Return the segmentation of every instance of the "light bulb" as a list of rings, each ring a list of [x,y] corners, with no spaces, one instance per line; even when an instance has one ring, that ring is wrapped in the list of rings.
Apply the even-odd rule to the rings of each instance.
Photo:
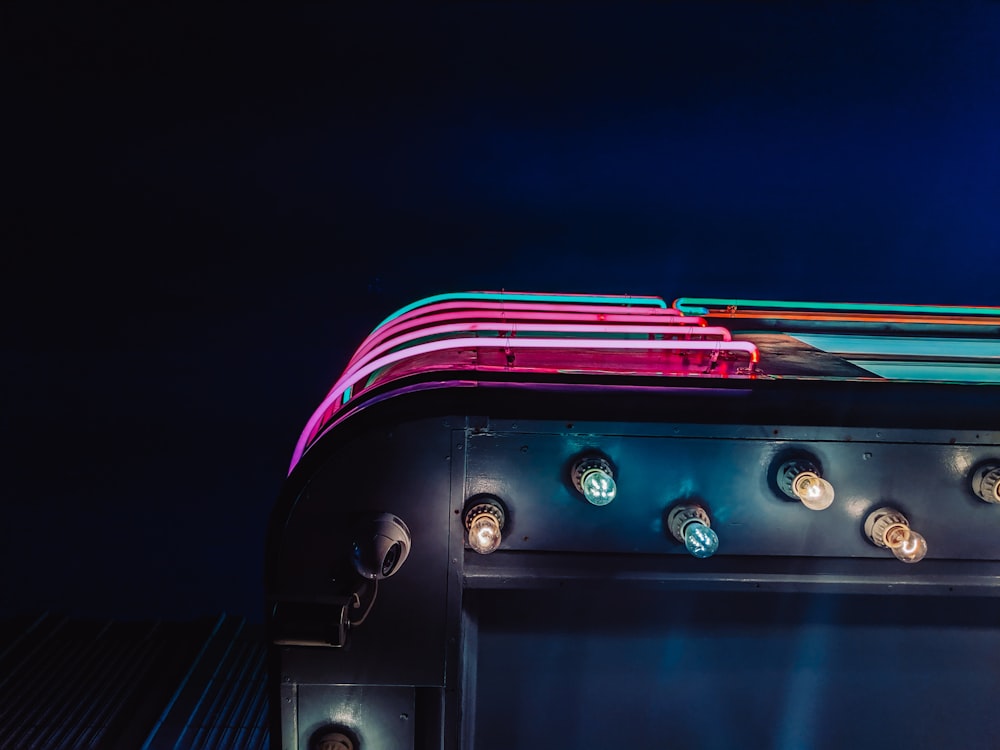
[[[490,514],[484,512],[472,520],[469,529],[468,537],[470,546],[477,552],[481,554],[487,554],[496,550],[499,546],[502,536],[497,520]]]
[[[613,477],[601,469],[593,468],[585,472],[581,479],[582,492],[587,501],[594,505],[601,506],[608,504],[615,498],[617,489]]]
[[[499,547],[502,540],[502,530],[505,518],[505,514],[498,500],[485,500],[472,505],[465,514],[465,522],[468,532],[468,543],[473,550],[480,554],[488,554],[493,552]]]
[[[910,563],[918,562],[923,559],[927,552],[927,542],[922,535],[906,526],[896,525],[886,532],[885,537],[886,546],[891,550],[896,558],[903,562]]]
[[[832,484],[813,472],[807,471],[799,474],[793,482],[793,491],[798,498],[808,509],[820,511],[828,508],[834,500],[834,490]]]
[[[608,461],[599,457],[585,457],[575,463],[572,472],[573,484],[589,503],[596,506],[603,506],[608,504],[616,498],[617,488],[612,467]]]
[[[717,551],[719,544],[718,536],[711,528],[711,523],[706,511],[698,504],[681,504],[674,507],[667,516],[667,526],[674,538],[684,543],[685,547],[690,554],[697,558],[706,558],[711,556]]]
[[[925,538],[910,527],[908,519],[900,512],[891,508],[880,508],[869,513],[865,522],[865,532],[869,539],[877,546],[889,549],[898,560],[907,563],[915,563],[921,561],[926,555],[928,548]]]
[[[778,484],[783,493],[789,497],[801,501],[803,505],[811,510],[821,511],[831,506],[834,499],[834,489],[831,483],[822,477],[816,464],[809,460],[803,459],[798,459],[785,462],[778,470]]]
[[[685,548],[696,558],[706,558],[712,556],[718,548],[719,540],[717,534],[709,527],[697,521],[687,523],[684,533]]]

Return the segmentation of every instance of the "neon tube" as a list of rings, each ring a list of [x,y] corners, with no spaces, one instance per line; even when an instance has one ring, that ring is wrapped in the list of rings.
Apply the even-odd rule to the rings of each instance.
[[[466,319],[477,321],[501,321],[505,323],[523,320],[556,320],[562,322],[622,323],[683,326],[690,328],[706,325],[705,319],[680,315],[651,315],[645,312],[641,313],[603,312],[601,307],[598,311],[568,312],[563,307],[556,312],[542,311],[530,306],[525,313],[497,307],[479,310],[458,310],[451,312],[436,312],[414,317],[401,316],[390,324],[377,329],[368,335],[355,354],[392,335],[395,331],[442,322]]]
[[[438,302],[453,300],[489,300],[505,302],[535,302],[618,305],[623,306],[645,306],[667,308],[666,302],[660,297],[649,296],[605,295],[567,294],[514,292],[497,292],[472,292],[439,294],[427,297],[404,306],[383,320],[375,329],[376,330],[406,312]]]
[[[692,335],[703,336],[717,336],[720,341],[731,341],[731,332],[724,327],[680,326],[664,326],[656,327],[623,324],[611,325],[514,323],[500,327],[487,323],[455,323],[417,329],[389,339],[367,351],[358,350],[332,388],[331,393],[340,388],[344,381],[353,380],[353,374],[369,360],[380,356],[393,349],[398,349],[411,342],[447,334],[480,332],[486,334],[491,333],[496,335],[476,338],[487,343],[491,339],[504,339],[523,333],[587,333],[611,335],[632,333],[650,335],[676,335],[688,337],[684,339],[669,339],[673,341],[688,341]],[[348,401],[350,388],[344,392],[343,401]],[[645,342],[651,339],[633,339],[636,342]]]
[[[491,305],[473,309],[457,305],[454,312],[439,311],[445,306],[434,305],[433,312],[421,310],[402,315],[391,323],[375,329],[359,347],[359,351],[371,346],[371,342],[379,341],[391,335],[394,331],[420,325],[464,318],[479,320],[556,320],[564,322],[576,321],[602,323],[648,323],[654,325],[674,325],[691,327],[706,326],[704,318],[678,315],[669,308],[663,308],[664,314],[653,314],[648,310],[627,313],[618,308],[603,306],[586,307],[573,305],[574,310],[568,312],[563,305],[559,311],[543,310],[536,306],[524,305],[512,306]]]
[[[867,303],[850,303],[731,299],[717,298],[696,298],[682,297],[675,300],[672,306],[686,314],[708,315],[710,307],[719,308],[719,313],[725,313],[730,308],[737,313],[741,311],[753,312],[754,307],[761,311],[770,310],[843,312],[854,313],[890,313],[910,315],[934,315],[957,316],[966,315],[1000,317],[1000,307],[939,306],[925,305]]]
[[[593,318],[600,322],[613,321],[648,322],[652,324],[672,324],[688,326],[705,326],[707,322],[703,318],[679,315],[674,308],[645,306],[635,309],[622,305],[511,302],[491,300],[461,300],[449,299],[397,314],[390,324],[386,324],[389,318],[373,330],[352,356],[348,366],[358,360],[362,354],[373,348],[375,342],[383,340],[399,328],[433,322],[437,317],[482,316],[492,312],[498,313],[502,319],[513,318],[530,318],[568,320]],[[578,299],[580,296],[564,295],[566,299]],[[349,389],[345,394],[345,401],[349,394]],[[538,295],[545,298],[553,295]],[[444,310],[455,310],[446,314]],[[437,295],[443,298],[450,295]]]
[[[731,340],[731,333],[727,328],[719,326],[707,327],[700,318],[684,318],[677,316],[611,316],[601,315],[596,321],[589,315],[555,317],[556,313],[520,313],[510,318],[500,315],[489,321],[486,315],[477,315],[473,321],[437,326],[429,324],[455,320],[455,314],[428,315],[408,326],[401,326],[398,331],[396,322],[369,335],[352,356],[348,363],[350,367],[384,342],[395,341],[400,345],[417,338],[423,338],[440,333],[481,330],[495,330],[499,336],[505,331],[515,330],[526,331],[541,331],[590,332],[611,334],[622,333],[646,333],[654,335],[717,335],[723,340]],[[520,321],[545,320],[556,319],[561,323],[541,324]],[[567,322],[575,319],[588,321],[584,323],[572,324]],[[425,327],[416,328],[418,323]]]
[[[538,348],[564,349],[647,350],[693,350],[727,352],[740,352],[746,354],[752,367],[759,359],[758,349],[753,343],[744,341],[682,341],[662,340],[596,339],[504,338],[497,348],[517,349]],[[482,338],[472,337],[431,341],[402,350],[393,352],[373,361],[357,370],[352,378],[331,391],[311,416],[297,442],[289,472],[300,459],[326,413],[333,407],[346,389],[380,369],[405,359],[429,353],[455,349],[477,349],[489,344]]]
[[[486,317],[492,314],[502,320],[519,319],[593,320],[604,322],[626,321],[636,323],[647,322],[654,325],[676,324],[687,327],[706,326],[703,318],[679,315],[673,308],[653,306],[648,304],[638,308],[628,307],[634,297],[589,297],[585,295],[538,295],[524,294],[516,295],[522,299],[542,299],[542,302],[498,301],[495,294],[479,293],[478,298],[470,300],[461,295],[438,295],[443,301],[422,304],[385,320],[371,332],[354,353],[348,363],[350,368],[377,345],[400,330],[426,325],[437,321],[467,317]],[[576,304],[579,300],[618,300],[624,303],[610,305],[598,303]],[[345,403],[350,397],[351,391],[349,387],[342,396]],[[572,300],[572,303],[547,301],[554,298]],[[660,297],[642,299],[664,302]]]
[[[450,310],[455,311],[456,315],[469,315],[483,311],[494,311],[504,315],[520,315],[524,311],[541,313],[548,312],[561,317],[568,313],[598,316],[606,315],[635,316],[660,316],[687,324],[704,325],[705,321],[700,318],[682,315],[672,308],[647,306],[636,308],[620,305],[568,304],[483,301],[446,301],[420,307],[398,314],[392,318],[388,318],[371,331],[369,335],[373,335],[389,327],[395,327],[406,321],[418,321],[424,317]]]

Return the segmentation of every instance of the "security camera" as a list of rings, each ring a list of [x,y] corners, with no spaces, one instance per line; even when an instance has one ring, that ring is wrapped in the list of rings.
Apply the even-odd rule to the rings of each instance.
[[[388,513],[383,513],[372,518],[366,519],[359,524],[355,534],[353,546],[353,564],[358,573],[368,579],[386,579],[398,571],[408,556],[411,543],[410,533],[405,523],[395,515]]]

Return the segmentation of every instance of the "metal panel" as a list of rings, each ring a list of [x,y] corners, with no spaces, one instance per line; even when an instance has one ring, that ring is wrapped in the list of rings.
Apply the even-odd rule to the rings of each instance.
[[[371,512],[392,512],[401,516],[410,530],[413,545],[405,563],[397,573],[379,583],[376,598],[363,626],[351,630],[347,648],[321,648],[281,647],[281,675],[296,683],[323,683],[443,686],[445,665],[445,622],[447,613],[448,540],[450,524],[451,423],[444,418],[397,425],[384,431],[372,431],[337,447],[301,491],[282,531],[285,541],[276,564],[280,571],[270,595],[274,601],[309,604],[334,601],[348,593],[360,580],[350,561],[354,525]],[[287,624],[293,639],[295,623]]]
[[[970,490],[971,469],[985,460],[1000,458],[1000,446],[984,443],[981,434],[915,430],[869,431],[847,440],[843,427],[713,426],[710,430],[688,427],[635,436],[635,425],[621,424],[602,425],[603,432],[561,432],[562,423],[532,423],[526,431],[514,431],[509,424],[470,437],[467,495],[489,491],[505,501],[510,520],[502,549],[570,552],[686,555],[684,548],[664,529],[665,510],[681,499],[696,499],[704,504],[720,537],[719,555],[811,557],[886,557],[887,552],[871,544],[862,532],[867,512],[887,503],[901,509],[929,540],[928,559],[995,560],[1000,556],[1000,506],[979,501]],[[817,513],[777,492],[769,479],[784,451],[802,450],[814,455],[837,490],[831,508]],[[615,465],[619,497],[606,507],[590,506],[572,486],[568,476],[575,457],[595,450],[607,456]],[[767,439],[780,432],[784,440]]]
[[[299,685],[296,696],[299,747],[305,750],[314,747],[314,739],[332,726],[348,727],[356,735],[359,747],[365,750],[406,750],[414,747],[415,692],[412,688],[358,685],[344,686],[316,685]]]
[[[1000,684],[1000,604],[998,600],[737,593],[607,591],[481,592],[479,642],[476,750],[518,747],[686,747],[725,750],[738,747],[827,750],[891,747],[993,749],[1000,746],[1000,723],[993,705]]]

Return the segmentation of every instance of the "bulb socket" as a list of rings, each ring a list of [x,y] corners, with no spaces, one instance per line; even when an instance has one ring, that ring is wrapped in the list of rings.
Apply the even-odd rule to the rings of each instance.
[[[465,526],[468,531],[476,519],[485,514],[493,516],[497,521],[499,527],[502,531],[505,521],[505,513],[501,505],[496,501],[480,501],[469,507],[465,514]]]
[[[819,467],[811,461],[804,459],[793,459],[782,464],[777,473],[777,483],[780,490],[791,499],[798,501],[800,499],[795,490],[795,483],[797,478],[807,472],[815,475],[818,477],[822,477]]]
[[[700,505],[690,504],[681,504],[672,508],[667,517],[667,527],[672,535],[677,541],[684,542],[686,528],[690,523],[699,522],[710,529],[711,524],[708,514]]]
[[[324,735],[316,740],[312,745],[315,750],[355,750],[355,746],[352,740],[346,735],[340,732],[333,732]]]
[[[319,730],[308,744],[308,750],[359,750],[360,744],[355,734],[345,727],[333,725]]]
[[[872,543],[879,547],[888,549],[892,547],[886,540],[898,527],[909,528],[908,519],[900,512],[891,508],[880,508],[870,512],[865,521],[864,528],[865,533]]]
[[[615,476],[614,471],[609,461],[602,457],[598,456],[586,456],[576,461],[572,468],[571,475],[572,481],[574,486],[578,492],[583,493],[583,479],[586,474],[591,471],[596,470],[602,471],[613,479]]]
[[[989,503],[1000,504],[1000,464],[989,464],[980,468],[974,473],[972,481],[972,488],[976,495],[982,500]]]

